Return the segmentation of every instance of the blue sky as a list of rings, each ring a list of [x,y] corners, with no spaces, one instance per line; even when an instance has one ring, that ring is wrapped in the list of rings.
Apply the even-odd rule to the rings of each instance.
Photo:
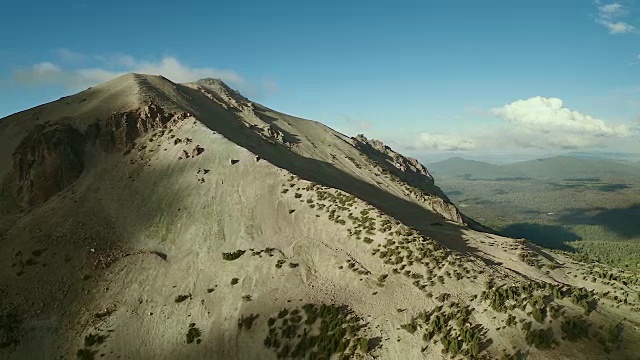
[[[0,52],[0,116],[4,116],[77,91],[128,71],[160,73],[179,83],[207,76],[219,77],[254,100],[282,112],[321,121],[349,135],[363,132],[414,154],[446,153],[549,153],[573,150],[591,150],[640,152],[639,124],[640,102],[640,1],[596,2],[581,0],[545,1],[265,1],[253,2],[185,1],[178,3],[119,1],[24,1],[5,4],[6,16],[0,24],[1,41]]]

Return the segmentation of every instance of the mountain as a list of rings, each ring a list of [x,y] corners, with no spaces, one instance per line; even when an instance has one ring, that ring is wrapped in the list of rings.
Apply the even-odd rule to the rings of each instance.
[[[350,138],[314,121],[288,116],[251,101],[219,80],[209,79],[179,85],[159,76],[128,74],[103,84],[0,120],[0,297],[0,357],[10,359],[71,358],[182,359],[369,358],[392,359],[441,358],[443,353],[466,358],[506,358],[555,359],[633,358],[640,351],[638,281],[635,274],[598,265],[580,263],[523,241],[491,234],[452,205],[423,165],[364,135]]]
[[[429,167],[434,174],[463,177],[470,179],[514,179],[521,178],[562,180],[566,179],[631,177],[640,175],[640,169],[632,163],[620,161],[572,156],[556,156],[501,165],[497,165],[485,162],[464,159],[459,157],[454,157],[438,162],[430,163]]]
[[[435,174],[439,174],[461,176],[472,178],[487,179],[492,179],[498,177],[510,177],[519,176],[523,175],[517,172],[511,171],[503,166],[493,164],[486,162],[466,159],[459,157],[450,157],[452,158],[437,162],[429,163],[429,169]]]
[[[554,179],[600,177],[610,178],[634,176],[640,175],[637,169],[627,163],[612,160],[592,159],[582,158],[567,156],[558,156],[554,157],[527,161],[506,165],[505,167],[511,171],[522,172],[533,178],[550,178]]]

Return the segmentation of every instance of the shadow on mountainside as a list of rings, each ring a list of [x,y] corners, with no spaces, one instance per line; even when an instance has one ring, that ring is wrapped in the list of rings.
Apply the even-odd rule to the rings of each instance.
[[[567,210],[559,217],[558,221],[563,223],[579,225],[596,225],[601,226],[617,234],[622,237],[629,239],[640,237],[640,204],[635,204],[624,208],[580,208],[576,208]]]
[[[189,204],[185,204],[178,188],[166,189],[161,184],[174,183],[166,178],[175,175],[175,171],[167,171],[161,167],[140,164],[140,171],[146,172],[148,181],[144,185],[134,178],[127,180],[127,173],[108,173],[112,165],[120,166],[127,161],[118,154],[111,156],[100,154],[98,162],[111,161],[110,165],[99,171],[94,168],[95,164],[87,164],[91,171],[84,172],[77,181],[39,206],[31,208],[11,229],[2,243],[1,263],[7,265],[18,262],[33,263],[20,276],[13,270],[3,270],[0,274],[0,295],[3,299],[3,308],[16,309],[24,322],[23,332],[24,342],[20,354],[36,358],[42,357],[49,334],[66,334],[81,339],[86,323],[92,322],[96,304],[102,304],[113,297],[112,290],[101,281],[104,271],[123,258],[131,256],[150,256],[151,261],[172,261],[173,255],[162,238],[158,238],[154,248],[138,249],[139,244],[132,243],[142,229],[152,227],[160,221],[167,221],[167,215],[153,206],[153,201],[162,201],[164,207],[188,210]],[[447,230],[443,236],[432,238],[444,246],[483,259],[475,248],[468,246],[462,235],[463,227],[447,223],[438,215],[412,202],[398,197],[342,171],[330,163],[301,156],[283,145],[270,143],[237,119],[235,114],[217,106],[201,93],[185,87],[183,91],[192,97],[197,118],[206,126],[263,159],[304,179],[345,191],[371,204],[390,216],[428,236]],[[29,254],[44,247],[50,249],[36,259]],[[23,259],[13,259],[19,253],[28,256]],[[300,141],[294,134],[288,134],[292,141]],[[434,223],[444,224],[433,231]],[[144,296],[132,290],[131,296]],[[144,197],[133,195],[144,192]],[[117,227],[111,219],[117,219]]]
[[[608,184],[599,186],[598,189],[602,192],[616,192],[621,190],[625,190],[631,188],[629,185],[621,183],[615,183],[613,184]]]
[[[143,170],[157,183],[140,184],[132,180],[132,186],[124,191],[120,188],[102,190],[102,194],[114,194],[107,198],[100,198],[96,189],[113,185],[104,179],[118,174],[100,174],[90,181],[78,182],[83,188],[79,189],[72,185],[60,194],[63,200],[53,199],[32,210],[30,221],[16,226],[11,237],[2,243],[5,254],[0,254],[0,259],[9,259],[19,250],[29,254],[43,246],[50,249],[38,258],[39,266],[46,262],[47,268],[30,268],[19,278],[0,276],[0,295],[3,299],[3,307],[10,305],[29,312],[23,336],[35,338],[57,332],[77,338],[79,347],[88,328],[85,323],[95,321],[94,306],[99,301],[110,301],[112,294],[101,278],[102,268],[132,254],[127,254],[127,246],[136,247],[131,241],[140,229],[152,226],[168,215],[154,209],[153,202],[164,201],[166,207],[188,209],[189,205],[179,197],[180,189],[167,189],[155,184],[172,183],[166,176],[177,176],[161,167],[152,166]],[[238,121],[233,114],[204,102],[208,100],[194,92],[194,101],[200,103],[198,117],[201,122],[230,140],[264,159],[305,179],[346,191],[368,202],[407,225],[413,227],[447,247],[482,259],[482,255],[466,243],[462,233],[465,228],[446,223],[442,226],[433,227],[432,222],[443,222],[440,217],[414,203],[395,196],[375,186],[353,177],[329,163],[301,156],[280,145],[270,144]],[[203,331],[202,336],[205,340],[200,344],[186,344],[185,335],[180,334],[176,341],[167,342],[162,358],[241,358],[244,342],[240,341],[240,336],[249,337],[256,334],[241,334],[238,330],[220,334]],[[154,357],[158,350],[140,348],[140,340],[131,338],[131,353],[110,355],[144,359]],[[150,257],[151,261],[172,261],[173,253],[162,248],[163,239],[158,238],[159,247],[137,255]],[[144,288],[127,289],[127,298],[142,302],[145,295]],[[116,216],[125,217],[134,213],[125,228],[117,228],[108,220]],[[121,214],[113,214],[114,204],[127,205]],[[127,198],[152,203],[139,208],[139,204],[128,202]],[[219,353],[233,343],[233,353]],[[185,317],[184,334],[188,332],[190,320]],[[257,324],[266,321],[267,314],[262,312]],[[146,197],[129,196],[135,192],[145,192]],[[255,346],[262,346],[262,338],[254,338]],[[136,314],[122,312],[120,316],[141,316]],[[51,233],[38,232],[39,228],[50,229]],[[291,305],[280,304],[283,308]]]
[[[339,169],[330,163],[302,156],[279,144],[273,144],[266,141],[256,133],[248,128],[233,114],[214,104],[207,98],[197,91],[189,88],[181,89],[190,95],[197,112],[196,118],[210,129],[219,133],[232,142],[252,152],[261,158],[302,178],[322,185],[339,189],[349,193],[369,203],[408,226],[415,228],[427,236],[431,233],[432,223],[444,221],[442,217],[414,203],[391,194],[380,188],[357,178]],[[436,238],[443,246],[468,254],[476,254],[476,248],[468,246],[462,235],[463,226],[445,225],[459,230],[456,240],[443,242]]]
[[[571,251],[574,249],[566,244],[570,242],[581,240],[581,237],[561,226],[555,225],[538,224],[532,223],[517,223],[508,226],[499,232],[505,236],[516,238],[524,238],[537,245],[547,248],[567,251]]]

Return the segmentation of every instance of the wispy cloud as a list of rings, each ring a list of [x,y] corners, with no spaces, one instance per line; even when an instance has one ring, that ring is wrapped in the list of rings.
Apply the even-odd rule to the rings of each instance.
[[[479,148],[481,146],[477,143],[477,139],[470,137],[450,135],[446,134],[420,133],[416,141],[406,146],[410,150],[429,150],[448,151],[471,150]]]
[[[204,78],[218,78],[249,96],[257,96],[277,92],[277,83],[269,79],[263,79],[252,84],[234,70],[190,66],[171,56],[166,56],[156,60],[138,59],[127,54],[91,55],[78,53],[65,49],[58,49],[56,53],[57,60],[40,62],[31,66],[14,71],[13,76],[15,82],[20,85],[33,86],[62,86],[75,91],[101,83],[130,72],[160,75],[179,83],[193,81]]]
[[[625,6],[619,3],[612,3],[608,4],[599,4],[596,22],[604,26],[608,29],[610,34],[618,34],[629,33],[635,30],[635,26],[629,24],[626,20],[629,14],[629,9]]]

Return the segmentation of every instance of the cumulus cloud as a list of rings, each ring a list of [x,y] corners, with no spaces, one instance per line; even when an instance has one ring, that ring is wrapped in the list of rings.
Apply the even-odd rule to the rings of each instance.
[[[453,151],[486,150],[498,149],[507,150],[530,149],[553,150],[568,150],[606,148],[628,140],[640,133],[640,127],[629,123],[625,125],[617,125],[595,117],[567,108],[559,98],[546,98],[538,96],[527,99],[518,100],[482,113],[492,115],[504,121],[490,126],[473,125],[456,135],[429,132],[418,134],[403,146],[408,150]]]
[[[495,108],[491,110],[493,114],[508,121],[514,125],[545,133],[559,132],[565,132],[579,134],[586,134],[596,136],[629,136],[630,134],[628,127],[621,125],[608,125],[602,120],[564,107],[563,101],[557,98],[545,98],[538,96],[523,100],[518,100],[499,108]]]
[[[634,26],[623,20],[628,15],[629,11],[624,5],[617,3],[612,3],[598,6],[598,13],[596,21],[607,28],[610,34],[619,34],[631,32],[635,30]]]
[[[14,74],[15,80],[20,83],[35,85],[41,82],[46,83],[54,82],[71,87],[81,87],[92,86],[130,72],[161,75],[175,82],[187,82],[209,77],[219,78],[224,81],[236,86],[243,86],[247,82],[233,70],[220,70],[213,68],[206,68],[190,67],[183,64],[174,57],[165,57],[156,62],[151,61],[137,60],[127,55],[120,55],[105,59],[101,67],[94,67],[70,69],[63,69],[58,65],[48,62],[38,63],[29,68],[17,70]]]
[[[449,135],[447,134],[441,134],[421,133],[418,137],[414,144],[411,144],[407,147],[412,150],[430,150],[447,151],[470,150],[476,149],[478,146],[477,141],[469,137]]]
[[[174,57],[167,56],[155,61],[137,59],[129,55],[123,54],[101,55],[85,55],[73,52],[65,49],[57,50],[57,56],[61,63],[66,64],[73,62],[93,62],[95,66],[67,67],[49,61],[36,64],[29,67],[16,70],[13,75],[15,82],[21,85],[59,85],[75,90],[93,86],[130,72],[161,75],[177,83],[193,81],[204,78],[219,78],[231,86],[245,92],[248,96],[259,96],[265,93],[273,93],[277,91],[277,84],[272,80],[264,79],[253,84],[247,81],[235,71],[208,67],[194,67],[186,65]]]

